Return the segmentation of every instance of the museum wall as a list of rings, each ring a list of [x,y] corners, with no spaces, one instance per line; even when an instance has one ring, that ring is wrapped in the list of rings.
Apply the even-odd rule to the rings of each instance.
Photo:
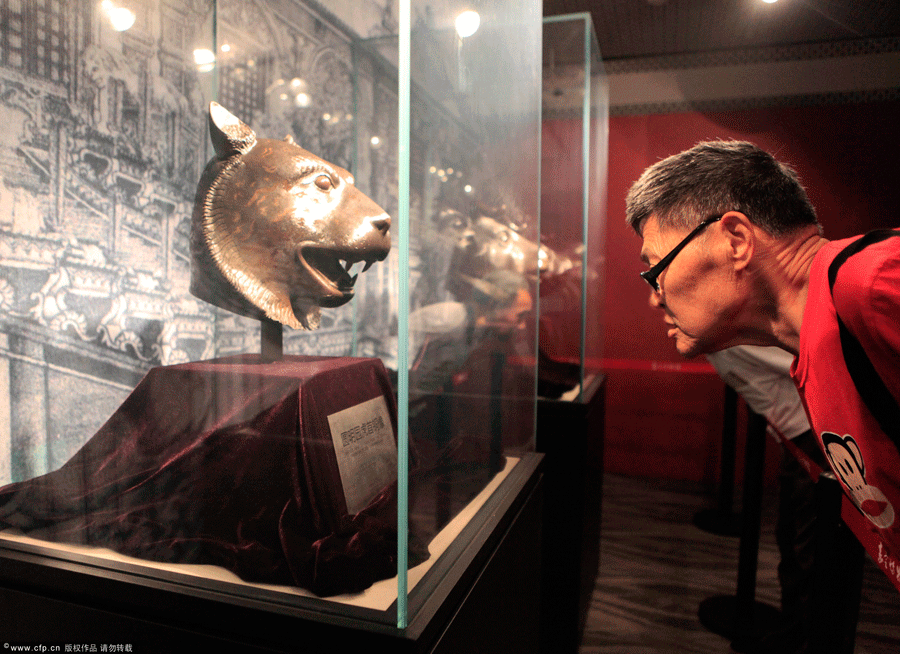
[[[681,111],[669,113],[615,115],[610,118],[610,154],[606,270],[607,326],[604,350],[609,379],[607,394],[606,467],[609,471],[646,476],[699,480],[714,483],[718,471],[724,385],[701,361],[685,362],[676,353],[657,312],[648,307],[648,290],[638,274],[644,267],[638,256],[641,241],[625,223],[624,195],[646,166],[705,139],[730,138],[753,141],[798,169],[828,238],[836,239],[899,223],[894,199],[900,166],[896,158],[900,147],[900,101],[893,99],[862,101],[847,98],[843,103],[764,107],[715,111]],[[771,478],[777,447],[769,447],[769,472]]]

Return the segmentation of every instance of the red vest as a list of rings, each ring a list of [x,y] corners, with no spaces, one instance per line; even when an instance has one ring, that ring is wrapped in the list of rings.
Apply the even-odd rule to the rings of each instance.
[[[900,401],[900,238],[895,237],[871,245],[848,259],[838,271],[832,299],[827,276],[828,267],[837,254],[853,239],[829,243],[817,253],[810,270],[809,288],[800,337],[799,355],[792,368],[792,374],[810,418],[810,422],[835,474],[857,510],[844,513],[844,518],[895,585],[900,589],[900,450],[883,431],[862,400],[846,367],[839,334],[836,312],[860,343],[891,394]]]

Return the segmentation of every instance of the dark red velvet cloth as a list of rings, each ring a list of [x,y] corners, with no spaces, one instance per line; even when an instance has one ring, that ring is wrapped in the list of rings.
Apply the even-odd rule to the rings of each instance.
[[[253,355],[153,368],[96,435],[59,470],[0,489],[0,523],[40,539],[107,547],[132,556],[159,561],[219,565],[248,581],[302,586],[321,596],[364,590],[375,581],[396,575],[396,483],[387,486],[355,517],[346,512],[327,416],[384,394],[396,434],[396,410],[389,378],[379,359],[288,357],[277,363],[263,363]],[[427,559],[427,550],[411,538],[410,565]]]

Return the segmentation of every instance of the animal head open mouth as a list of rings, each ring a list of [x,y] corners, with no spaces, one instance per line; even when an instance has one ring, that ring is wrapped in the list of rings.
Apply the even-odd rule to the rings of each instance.
[[[318,286],[316,294],[318,298],[317,302],[320,306],[332,308],[343,305],[353,297],[355,283],[359,273],[368,270],[372,264],[386,258],[387,252],[380,249],[361,251],[334,249],[315,245],[305,245],[296,253],[299,265],[308,272],[310,280]],[[351,269],[359,262],[365,262],[361,270],[356,272],[351,277]]]

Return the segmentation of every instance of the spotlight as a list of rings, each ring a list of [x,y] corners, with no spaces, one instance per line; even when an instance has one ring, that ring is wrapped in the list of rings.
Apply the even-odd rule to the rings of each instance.
[[[102,0],[101,7],[106,14],[114,30],[122,32],[128,30],[134,25],[136,18],[135,13],[127,8],[115,6],[111,0]]]
[[[466,38],[473,35],[478,29],[480,25],[480,16],[476,11],[468,10],[463,12],[456,18],[455,25],[458,35],[462,38]]]
[[[214,66],[216,58],[214,53],[209,48],[198,48],[193,51],[194,62],[197,65],[200,72],[207,72],[212,70]]]

